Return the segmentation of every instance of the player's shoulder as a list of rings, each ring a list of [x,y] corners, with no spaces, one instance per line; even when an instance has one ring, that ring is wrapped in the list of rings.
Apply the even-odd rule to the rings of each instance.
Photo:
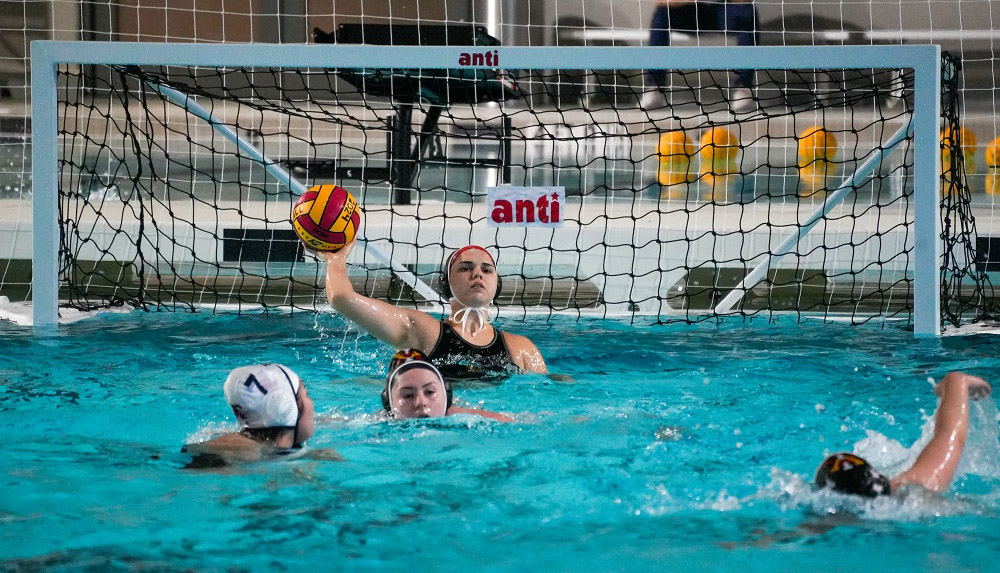
[[[527,337],[523,335],[512,333],[508,331],[502,331],[505,342],[509,345],[514,344],[523,347],[535,347],[534,343]]]
[[[440,329],[441,321],[437,318],[430,314],[421,310],[415,309],[402,309],[409,320],[411,325],[423,334],[426,333],[432,333],[436,336]]]
[[[192,459],[185,468],[192,469],[219,467],[228,465],[261,461],[273,447],[261,444],[238,433],[232,433],[219,436],[207,441],[185,445],[181,451],[191,456]]]
[[[404,347],[425,349],[429,351],[437,342],[441,332],[441,321],[432,315],[422,311],[414,309],[406,309],[406,313],[410,320],[410,326],[409,333],[405,342]]]
[[[523,335],[515,334],[508,332],[503,332],[504,340],[508,350],[513,357],[517,357],[523,354],[532,358],[540,352],[535,344],[527,337]],[[523,368],[526,366],[518,364]]]

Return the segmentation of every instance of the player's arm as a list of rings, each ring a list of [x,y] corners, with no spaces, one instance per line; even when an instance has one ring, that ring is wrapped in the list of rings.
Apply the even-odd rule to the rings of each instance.
[[[347,259],[356,241],[353,241],[337,252],[324,254],[327,263],[326,284],[326,293],[331,306],[339,313],[376,338],[396,348],[414,347],[419,348],[428,348],[427,336],[437,333],[437,321],[425,313],[416,310],[402,309],[386,302],[357,293],[350,282],[347,271]]]
[[[448,415],[459,414],[471,414],[502,422],[514,422],[513,418],[505,414],[488,411],[480,409],[453,406],[448,409],[447,413]]]
[[[958,372],[953,372],[946,375],[935,387],[935,392],[941,399],[935,417],[935,430],[932,439],[925,447],[911,468],[891,481],[894,488],[907,484],[915,483],[935,492],[944,491],[949,487],[963,452],[968,432],[968,406],[970,395],[976,398],[988,396],[991,392],[990,384],[978,377]]]
[[[238,434],[233,433],[220,436],[204,442],[185,445],[181,451],[191,456],[192,460],[186,465],[184,469],[207,469],[224,467],[233,464],[255,462],[264,459],[266,451],[274,448],[268,448],[255,441]]]
[[[543,358],[540,352],[534,344],[526,337],[519,335],[504,332],[505,342],[511,355],[513,363],[524,372],[533,373],[547,373],[547,367]]]

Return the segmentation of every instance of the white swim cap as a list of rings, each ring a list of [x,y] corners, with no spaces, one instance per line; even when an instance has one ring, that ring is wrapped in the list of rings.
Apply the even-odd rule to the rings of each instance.
[[[295,373],[286,367],[276,364],[259,364],[235,369],[229,375],[224,385],[224,392],[226,399],[244,428],[297,427],[299,415],[297,396],[301,380]]]

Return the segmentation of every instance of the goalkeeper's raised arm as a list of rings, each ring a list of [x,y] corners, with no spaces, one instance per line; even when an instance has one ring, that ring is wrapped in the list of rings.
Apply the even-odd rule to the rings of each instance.
[[[441,321],[424,312],[413,309],[405,309],[355,292],[347,275],[347,259],[354,245],[353,241],[337,253],[324,253],[327,263],[326,285],[329,302],[336,311],[372,335],[398,349],[415,348],[425,353],[446,378],[455,379],[501,376],[514,371],[546,373],[547,369],[542,355],[528,338],[496,329],[490,322],[489,308],[502,284],[496,268],[495,258],[483,247],[470,245],[457,250],[447,259],[442,270],[442,280],[445,296],[450,298],[450,315]]]

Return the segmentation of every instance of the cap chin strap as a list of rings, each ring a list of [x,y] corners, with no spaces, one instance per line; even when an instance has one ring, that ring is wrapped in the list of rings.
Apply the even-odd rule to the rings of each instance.
[[[462,325],[462,333],[468,331],[473,335],[490,322],[488,309],[484,306],[475,306],[467,305],[455,296],[451,296],[450,302],[456,302],[464,306],[450,315],[451,320]],[[448,274],[449,284],[451,284],[451,268],[452,260],[463,250],[459,250],[449,259],[448,266]],[[474,331],[469,327],[469,323],[475,315],[479,320],[479,325]],[[480,247],[475,247],[485,251],[489,256],[489,253]],[[490,256],[492,261],[492,254]]]
[[[291,378],[283,366],[277,365],[288,382],[291,390],[295,399],[296,413],[296,419],[295,426],[292,427],[293,433],[292,448],[296,448],[301,447],[302,444],[298,444],[298,427],[300,423],[302,413],[298,398],[298,390],[292,382]],[[301,387],[301,381],[299,383]]]
[[[449,318],[456,323],[461,324],[463,333],[468,330],[472,335],[490,322],[488,307],[480,306],[467,306],[454,296],[450,300],[463,305],[464,307],[452,313]],[[478,319],[478,327],[474,330],[469,327],[469,323],[474,320],[474,317]]]

